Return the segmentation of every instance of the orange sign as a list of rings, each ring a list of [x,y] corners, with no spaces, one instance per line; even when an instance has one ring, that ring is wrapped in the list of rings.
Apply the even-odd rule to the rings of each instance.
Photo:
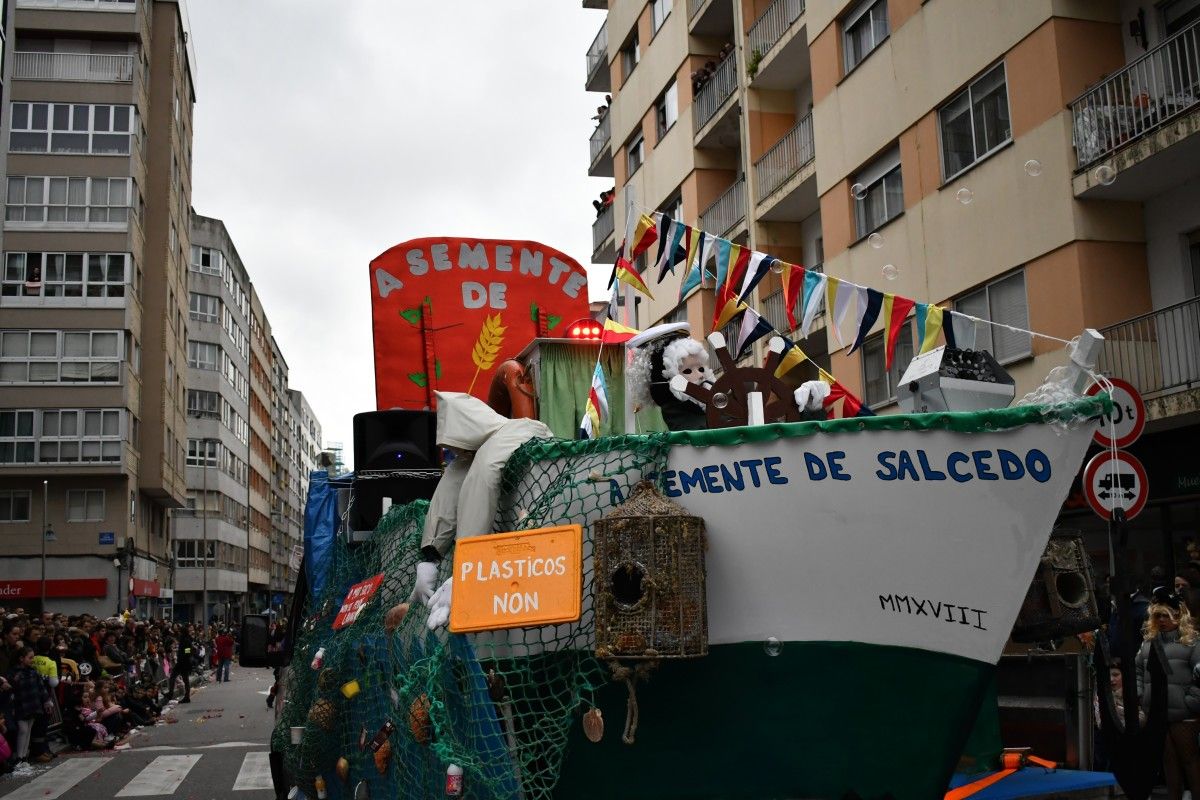
[[[453,633],[546,625],[579,620],[581,613],[582,579],[581,547],[582,531],[578,524],[498,534],[461,539],[455,544],[454,585],[449,628]]]
[[[549,246],[529,241],[434,237],[406,241],[377,256],[370,265],[377,408],[433,408],[435,390],[467,392],[485,400],[497,366],[516,355],[538,335],[561,336],[570,322],[588,315],[587,274],[572,258]]]

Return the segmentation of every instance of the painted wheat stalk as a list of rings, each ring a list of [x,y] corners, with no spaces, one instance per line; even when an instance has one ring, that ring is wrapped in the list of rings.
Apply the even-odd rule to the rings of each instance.
[[[501,314],[496,314],[485,318],[483,325],[471,353],[472,360],[476,367],[476,371],[467,392],[471,392],[480,372],[488,370],[492,368],[499,354],[506,328],[501,325]]]

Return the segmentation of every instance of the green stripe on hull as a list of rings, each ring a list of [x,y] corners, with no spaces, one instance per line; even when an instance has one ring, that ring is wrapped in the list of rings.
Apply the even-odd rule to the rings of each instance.
[[[761,642],[713,646],[705,658],[664,663],[636,691],[641,717],[633,747],[621,743],[627,693],[624,684],[610,683],[596,694],[607,728],[600,744],[589,743],[576,723],[555,798],[754,798],[840,798],[851,790],[867,800],[889,793],[897,800],[932,800],[943,796],[995,666],[959,657],[907,648],[840,642],[787,642],[778,656],[768,656]]]

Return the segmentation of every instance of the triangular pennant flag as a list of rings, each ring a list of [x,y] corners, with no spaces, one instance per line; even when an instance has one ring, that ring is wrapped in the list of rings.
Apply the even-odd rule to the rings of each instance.
[[[954,328],[954,312],[946,308],[943,315],[949,315],[950,319],[950,324],[943,324],[943,331],[945,338],[947,349],[958,349]]]
[[[646,214],[640,214],[632,238],[632,248],[629,258],[630,262],[634,260],[644,252],[657,240],[658,234],[656,223],[653,218]]]
[[[753,309],[747,308],[742,320],[737,351],[736,359],[740,359],[746,355],[754,342],[775,332],[773,326]]]
[[[613,288],[617,277],[617,262],[614,261],[613,269],[611,271],[606,288],[611,289]],[[624,242],[623,240],[617,250],[618,258],[619,259],[624,250]]]
[[[681,302],[691,290],[700,285],[701,281],[701,276],[699,264],[692,264],[688,269],[680,286],[679,299]]]
[[[849,309],[851,300],[857,297],[857,287],[852,284],[848,284],[832,277],[828,285],[833,286],[833,282],[837,281],[835,289],[837,293],[831,306],[833,310],[833,329],[840,347],[845,347],[845,342],[841,333],[841,327]]]
[[[653,299],[653,297],[642,278],[636,271],[631,263],[622,257],[618,257],[616,263],[615,268],[616,276],[619,282],[627,285]]]
[[[802,337],[807,338],[812,323],[824,300],[824,287],[826,276],[822,273],[815,270],[806,270],[803,292],[803,314],[800,332]]]
[[[597,362],[594,369],[593,377],[580,426],[580,438],[594,438],[600,435],[600,427],[609,417],[609,409],[606,384],[601,364]]]
[[[952,329],[952,335],[958,348],[965,350],[975,350],[977,343],[977,325],[973,319],[957,312],[952,312],[951,323],[946,329]]]
[[[739,301],[746,302],[753,290],[768,272],[771,264],[778,260],[768,255],[758,252],[752,252],[747,270],[746,270],[738,297]]]
[[[694,228],[689,228],[687,237],[686,246],[687,251],[685,265],[686,269],[690,270],[694,266],[698,268],[704,236],[705,235],[702,230]]]
[[[775,378],[781,378],[787,373],[807,360],[806,354],[793,342],[785,337],[780,337],[784,339],[784,349],[781,355],[780,361],[774,373]]]
[[[830,374],[823,369],[819,369],[819,373],[822,380],[830,384],[830,395],[823,401],[823,405],[827,411],[833,411],[835,418],[839,416],[845,418],[875,416],[875,414]],[[841,412],[837,413],[836,404],[841,401]]]
[[[730,297],[725,302],[718,312],[716,317],[713,323],[712,330],[716,331],[721,329],[740,313],[750,308],[744,304],[738,302],[736,298]]]
[[[621,324],[611,319],[605,319],[601,341],[606,344],[615,344],[627,341],[640,332],[638,329]]]
[[[925,320],[918,326],[921,331],[919,354],[927,352],[935,347],[937,338],[943,327],[943,309],[939,306],[928,304],[922,304],[925,308]]]
[[[739,306],[735,299],[735,287],[740,285],[741,276],[744,272],[750,256],[750,251],[740,245],[730,242],[729,246],[728,263],[724,280],[717,284],[714,304],[715,312],[712,330],[718,330],[737,313]]]
[[[885,319],[888,327],[885,354],[885,367],[890,371],[895,351],[901,329],[905,326],[908,314],[913,308],[915,304],[913,300],[899,296],[887,295],[885,302],[886,314]]]
[[[663,257],[666,248],[669,244],[669,234],[671,229],[671,225],[674,220],[661,212],[655,212],[654,216],[657,227],[656,247],[653,263],[656,267]]]
[[[796,307],[804,285],[804,277],[807,271],[804,267],[791,264],[784,262],[782,276],[783,298],[789,330],[795,329],[798,325],[795,316]]]
[[[860,308],[862,315],[856,338],[848,353],[852,353],[861,347],[869,331],[879,316],[883,300],[883,294],[873,288],[865,287],[866,301],[865,308]]]
[[[924,341],[929,304],[921,303],[916,303],[914,310],[915,334],[915,341],[919,344]]]
[[[675,265],[682,257],[679,252],[683,246],[684,240],[688,233],[689,227],[679,220],[672,219],[669,224],[668,232],[663,241],[667,243],[660,250],[660,255],[656,265],[658,272],[656,283],[661,284],[669,271],[673,275]]]
[[[702,252],[700,257],[702,273],[702,279],[706,280],[710,278],[715,279],[715,270],[707,269],[706,265],[710,262],[715,262],[717,251],[716,243],[723,241],[718,238],[707,234],[702,245]]]
[[[711,249],[715,252],[716,268],[715,282],[718,293],[723,286],[727,277],[730,264],[730,257],[732,249],[732,243],[725,239],[717,238],[715,246]]]

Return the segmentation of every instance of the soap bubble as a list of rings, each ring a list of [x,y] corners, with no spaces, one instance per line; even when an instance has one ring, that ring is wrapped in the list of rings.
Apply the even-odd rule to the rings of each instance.
[[[771,271],[776,274],[781,274],[784,270],[784,266],[782,261],[776,260],[771,263]]]
[[[1115,182],[1116,176],[1115,170],[1110,165],[1101,165],[1095,169],[1094,174],[1096,181],[1102,185],[1107,186],[1111,185]]]
[[[884,242],[884,240],[881,234],[877,233],[873,233],[868,236],[867,240],[870,246],[874,249],[882,249]]]
[[[861,183],[855,183],[851,188],[851,194],[855,200],[862,200],[866,198],[867,194],[867,187]]]
[[[882,267],[881,272],[884,278],[890,281],[896,280],[899,271],[895,265],[891,264],[886,264]]]
[[[1024,164],[1024,169],[1027,174],[1032,177],[1038,177],[1042,172],[1043,168],[1041,162],[1036,159],[1029,159]]]
[[[729,402],[728,394],[718,392],[712,396],[712,402],[715,408],[719,409],[723,409],[727,407]]]
[[[775,657],[780,655],[783,647],[783,644],[777,637],[771,636],[764,641],[764,651],[768,656]]]
[[[974,200],[974,193],[969,189],[964,187],[959,189],[956,193],[956,198],[962,205],[968,205]]]

